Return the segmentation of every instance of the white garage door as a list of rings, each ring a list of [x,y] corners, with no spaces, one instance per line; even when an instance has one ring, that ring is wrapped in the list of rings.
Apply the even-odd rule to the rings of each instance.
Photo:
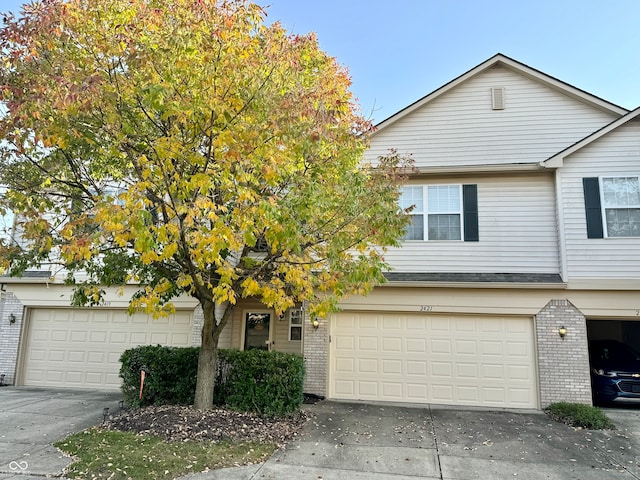
[[[533,343],[533,319],[524,317],[483,317],[350,312],[334,315],[331,320],[331,333],[329,395],[335,399],[370,400],[380,401],[527,408],[538,408],[538,398]]]
[[[192,323],[192,311],[179,311],[169,317],[156,320],[144,314],[128,315],[126,310],[106,309],[31,309],[27,329],[27,340],[23,364],[22,384],[32,386],[46,386],[76,388],[119,389],[121,381],[118,375],[120,367],[119,358],[124,350],[140,345],[157,344],[176,346],[190,346]]]

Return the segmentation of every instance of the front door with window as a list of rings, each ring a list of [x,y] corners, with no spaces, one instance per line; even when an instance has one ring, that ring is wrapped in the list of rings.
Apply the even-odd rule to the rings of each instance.
[[[269,350],[271,342],[270,329],[272,314],[269,312],[255,312],[249,311],[245,313],[245,319],[244,350],[255,349],[260,349]]]

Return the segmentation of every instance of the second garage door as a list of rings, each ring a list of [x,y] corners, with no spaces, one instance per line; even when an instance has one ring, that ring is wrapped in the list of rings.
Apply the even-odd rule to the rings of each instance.
[[[192,326],[192,311],[179,311],[169,317],[156,320],[145,314],[128,315],[127,310],[109,309],[73,309],[37,308],[30,310],[27,327],[27,339],[22,364],[21,385],[78,388],[119,389],[121,382],[119,376],[120,356],[124,350],[140,345],[160,344],[174,346],[190,346]]]
[[[483,317],[356,312],[343,312],[332,317],[330,359],[329,397],[339,399],[523,408],[538,408],[538,399],[533,338],[533,319],[525,317]]]

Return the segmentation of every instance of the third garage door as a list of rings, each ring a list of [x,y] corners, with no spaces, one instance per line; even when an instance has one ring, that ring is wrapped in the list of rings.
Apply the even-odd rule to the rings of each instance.
[[[331,318],[331,332],[329,396],[334,399],[486,406],[520,408],[537,408],[538,400],[533,337],[533,319],[525,317],[499,317],[426,315],[393,313],[342,312]]]

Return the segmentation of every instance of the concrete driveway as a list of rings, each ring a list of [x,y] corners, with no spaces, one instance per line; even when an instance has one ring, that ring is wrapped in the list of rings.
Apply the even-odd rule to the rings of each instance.
[[[528,480],[556,479],[568,480],[640,480],[640,408],[606,410],[619,429],[612,431],[591,431],[576,429],[551,421],[543,413],[519,413],[437,407],[418,408],[326,402],[306,407],[314,416],[298,439],[263,464],[215,471],[187,476],[190,480],[249,480],[412,480],[419,479],[462,480],[480,479],[485,480],[509,479]],[[71,461],[50,444],[74,432],[102,422],[103,408],[109,408],[111,414],[119,410],[120,393],[1,387],[0,392],[0,480],[41,480],[45,476],[57,476]]]
[[[112,414],[118,411],[121,394],[117,392],[110,392],[38,389],[22,387],[1,387],[0,392],[0,480],[14,479],[19,480],[37,479],[45,476],[60,475],[63,470],[72,460],[64,455],[51,444],[72,433],[103,422],[103,408],[109,408]]]
[[[614,431],[590,431],[572,428],[552,421],[542,413],[518,413],[436,407],[414,408],[322,402],[309,408],[316,418],[307,425],[301,438],[263,464],[187,476],[191,480],[307,480],[412,480],[419,479],[462,480],[498,480],[511,479],[528,480],[557,479],[568,480],[640,480],[640,409],[607,411],[619,428]]]

